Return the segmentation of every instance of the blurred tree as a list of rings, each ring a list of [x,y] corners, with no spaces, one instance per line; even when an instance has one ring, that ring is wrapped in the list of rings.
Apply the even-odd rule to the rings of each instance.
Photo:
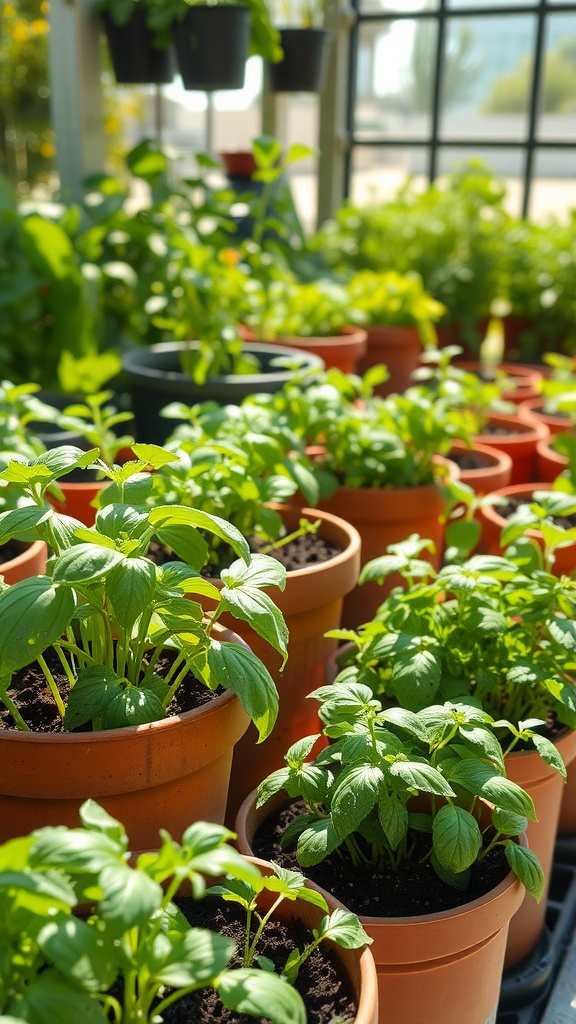
[[[576,37],[564,38],[558,46],[547,54],[544,67],[543,86],[540,107],[541,113],[573,113],[576,109]],[[533,58],[525,55],[511,72],[501,75],[493,81],[490,93],[482,108],[484,113],[525,113],[528,109],[533,73]]]

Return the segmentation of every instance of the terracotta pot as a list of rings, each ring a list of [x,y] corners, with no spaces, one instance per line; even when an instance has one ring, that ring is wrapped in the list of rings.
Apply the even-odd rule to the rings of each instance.
[[[508,485],[510,481],[512,470],[512,460],[508,454],[493,447],[475,442],[470,450],[462,441],[455,441],[449,459],[453,454],[478,453],[479,461],[477,468],[463,468],[457,461],[460,481],[471,487],[476,494],[482,495]]]
[[[288,659],[284,671],[280,671],[281,657],[245,623],[234,619],[234,627],[268,668],[279,690],[280,700],[279,714],[273,731],[263,745],[256,747],[257,733],[252,724],[235,748],[226,817],[227,821],[233,823],[238,808],[247,795],[267,774],[284,765],[284,756],[289,746],[303,736],[321,731],[315,702],[306,696],[324,682],[324,667],[327,659],[336,648],[338,641],[324,637],[325,632],[339,627],[344,596],[356,585],[360,567],[360,537],[352,526],[332,515],[317,510],[284,507],[281,513],[289,530],[296,529],[301,518],[321,520],[320,535],[344,549],[333,558],[325,562],[288,572],[285,591],[281,592],[275,588],[269,592],[283,614],[289,630]]]
[[[48,495],[50,503],[58,512],[73,517],[89,527],[94,525],[97,510],[93,507],[91,503],[100,491],[110,484],[110,480],[73,483],[68,483],[64,481],[59,481],[64,497],[64,501],[60,501],[52,495]]]
[[[437,570],[440,565],[445,527],[439,518],[446,504],[436,483],[422,486],[397,488],[360,488],[340,487],[332,498],[319,504],[320,508],[340,517],[354,526],[360,533],[362,564],[384,554],[388,545],[405,540],[412,532],[433,540],[436,549],[434,554],[423,552],[420,557],[429,559]],[[400,575],[392,574],[383,584],[367,583],[357,587],[345,598],[341,624],[347,628],[353,628],[372,619],[378,607],[394,586],[402,582]],[[450,475],[457,476],[457,467],[446,460],[441,460],[449,469]]]
[[[548,429],[550,435],[569,432],[573,429],[570,417],[559,414],[549,414],[544,412],[543,405],[543,398],[540,396],[522,402],[519,407],[519,415],[528,422],[535,421],[540,424],[544,424]]]
[[[218,154],[220,160],[230,178],[251,178],[252,174],[257,170],[257,165],[252,150],[228,150],[223,151]]]
[[[8,729],[0,731],[0,762],[3,766],[0,782],[0,843],[45,825],[77,826],[79,805],[88,797],[95,799],[112,815],[123,822],[135,849],[153,848],[161,826],[177,837],[192,821],[201,819],[222,823],[224,817],[233,747],[248,726],[249,718],[236,696],[228,691],[202,707],[158,722],[98,732],[82,733],[41,734]],[[224,639],[242,640],[217,625],[216,629]]]
[[[573,760],[567,770],[567,780],[563,791],[560,809],[560,814],[558,826],[558,833],[566,835],[574,835],[576,832],[576,760]]]
[[[536,454],[537,476],[538,480],[548,483],[552,483],[557,477],[568,466],[568,458],[550,446],[550,439],[545,439],[537,443],[536,450]]]
[[[528,792],[534,802],[538,822],[529,821],[526,834],[529,847],[537,855],[545,874],[547,885],[545,894],[539,904],[527,893],[520,907],[511,919],[505,962],[505,967],[514,967],[532,951],[544,926],[546,911],[547,889],[549,884],[554,852],[555,841],[559,823],[560,808],[565,784],[562,776],[552,770],[534,750],[509,754],[505,760],[507,776]],[[576,732],[570,731],[557,741],[556,745],[567,767],[576,757]]]
[[[5,583],[11,585],[27,578],[44,574],[46,567],[47,550],[44,541],[36,541],[30,544],[19,544],[22,550],[18,555],[8,561],[0,564],[0,577],[3,577]]]
[[[500,435],[487,432],[474,436],[474,443],[484,444],[502,451],[510,456],[512,460],[511,484],[524,483],[535,479],[536,467],[536,443],[548,436],[548,429],[545,424],[538,423],[508,414],[489,414],[488,419],[488,424],[510,430],[510,433]]]
[[[420,334],[417,327],[413,325],[370,325],[366,327],[367,333],[367,352],[360,361],[359,372],[363,374],[374,365],[385,364],[389,372],[389,380],[375,387],[375,393],[381,396],[386,396],[393,393],[402,393],[413,383],[411,375],[418,366],[422,345]]]
[[[370,948],[375,961],[378,978],[380,1024],[464,1024],[495,1024],[509,920],[521,904],[525,889],[510,872],[497,887],[483,897],[449,911],[406,918],[360,917],[363,927],[374,941]],[[285,801],[283,793],[256,811],[253,794],[243,803],[236,822],[237,844],[242,853],[251,853],[251,843],[257,827],[274,807]]]
[[[512,402],[518,405],[527,400],[536,398],[541,401],[540,383],[543,375],[535,368],[514,363],[502,363],[496,368],[499,373],[503,373],[510,379],[511,387],[502,392],[502,398],[507,401]],[[476,361],[455,360],[455,367],[480,375],[484,381],[488,381],[490,377],[483,375],[481,364]]]
[[[358,364],[366,351],[367,345],[367,333],[364,329],[351,326],[344,326],[337,335],[329,337],[299,337],[285,336],[272,339],[261,339],[264,344],[283,348],[287,347],[315,355],[322,359],[326,368],[336,368],[345,373],[356,373],[358,369]],[[239,331],[240,336],[247,342],[253,342],[257,341],[257,335],[250,329],[244,326],[240,326]]]
[[[478,547],[478,553],[502,555],[504,550],[500,543],[501,532],[507,522],[506,518],[502,516],[497,507],[486,506],[478,510],[477,517],[481,526],[481,535]],[[576,543],[557,549],[553,569],[554,575],[569,575],[576,566]],[[549,485],[538,483],[520,484],[499,489],[493,493],[503,497],[509,496],[524,499],[529,502],[532,498],[532,494],[537,490],[545,491],[552,489]],[[526,535],[535,540],[543,547],[543,540],[541,532],[536,529],[527,529]]]

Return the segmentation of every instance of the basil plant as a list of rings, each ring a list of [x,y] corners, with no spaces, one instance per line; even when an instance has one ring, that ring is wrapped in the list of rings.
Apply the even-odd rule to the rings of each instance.
[[[138,459],[110,470],[93,451],[87,453],[64,445],[31,460],[12,461],[0,475],[26,503],[0,515],[0,542],[16,535],[44,539],[52,553],[47,573],[0,589],[0,698],[9,710],[18,729],[28,728],[11,692],[15,674],[36,662],[44,675],[65,730],[91,724],[94,729],[109,729],[164,719],[173,696],[189,672],[213,691],[219,684],[235,692],[258,729],[260,742],[270,733],[277,715],[278,697],[274,683],[261,661],[244,645],[215,637],[213,627],[224,611],[248,623],[286,659],[288,635],[284,619],[264,588],[285,585],[285,570],[275,558],[251,554],[245,537],[224,519],[181,505],[163,505],[152,508],[123,501],[126,482],[147,487],[148,471],[175,456],[154,445],[134,445]],[[60,478],[72,470],[94,464],[111,479],[117,500],[97,511],[95,525],[89,528],[52,508],[47,497]],[[222,590],[201,575],[208,548],[203,532],[223,538],[238,557],[221,574]],[[152,540],[169,548],[177,558],[159,567],[147,557]],[[201,600],[216,602],[215,610],[204,616]],[[59,687],[57,676],[66,679],[67,701]]]

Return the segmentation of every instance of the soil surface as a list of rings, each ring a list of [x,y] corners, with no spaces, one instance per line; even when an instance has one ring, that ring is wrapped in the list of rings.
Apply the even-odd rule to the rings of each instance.
[[[491,423],[487,423],[480,431],[480,436],[508,436],[527,433],[532,429],[529,424],[525,424],[517,423],[509,426],[501,424]]]
[[[287,571],[293,571],[324,563],[340,554],[343,549],[338,545],[315,533],[308,533],[299,537],[285,545],[268,550],[268,544],[253,538],[249,541],[252,553],[265,552],[279,561],[286,567]],[[147,555],[149,559],[159,566],[178,559],[174,552],[153,540],[149,547]],[[228,567],[237,556],[232,552],[219,568],[212,565],[205,566],[201,574],[207,578],[214,578],[221,569]]]
[[[42,733],[64,733],[62,722],[43,673],[37,661],[15,673],[8,694],[33,732]],[[224,691],[220,688],[213,692],[189,673],[182,683],[168,708],[167,717],[171,717],[202,706],[210,702]],[[44,652],[44,657],[53,675],[62,698],[66,702],[69,691],[69,684],[58,658],[53,649]],[[15,724],[11,713],[2,705],[0,709],[0,729],[13,729]],[[161,677],[168,669],[172,660],[171,656],[163,656],[158,661],[156,671]],[[91,731],[91,726],[84,726],[73,731],[84,732]]]
[[[507,497],[505,504],[495,506],[496,512],[501,516],[506,519],[511,517],[521,505],[532,502],[532,497],[527,497],[523,498]],[[550,517],[553,523],[557,526],[566,529],[570,529],[576,526],[576,513],[569,515],[555,515]],[[534,529],[538,529],[535,525]]]
[[[463,451],[451,452],[448,457],[451,461],[456,463],[461,471],[471,471],[492,468],[496,465],[495,461],[488,456],[481,452],[472,450],[470,451]]]
[[[308,1024],[332,1024],[335,1018],[344,1022],[353,1020],[356,1013],[354,994],[347,977],[343,977],[337,970],[337,959],[333,951],[325,947],[318,947],[305,962],[298,975],[296,986],[306,1003]],[[224,1008],[215,992],[207,988],[191,994],[171,1005],[162,1015],[164,1024],[252,1024],[267,1020],[244,1014],[237,1014]],[[216,931],[234,940],[238,948],[242,948],[245,917],[240,908],[217,897],[208,896],[203,900],[179,899],[175,901],[192,925]],[[311,938],[310,932],[300,923],[296,922],[288,929],[282,922],[272,920],[266,927],[257,949],[258,955],[263,955],[274,961],[277,973],[281,971],[291,950],[297,947],[302,950]],[[237,955],[231,962],[232,967],[241,967],[241,958]]]
[[[440,880],[429,863],[418,863],[418,855],[399,873],[369,865],[353,866],[346,854],[336,853],[318,865],[304,869],[306,876],[332,894],[353,912],[365,916],[400,917],[434,913],[462,905],[483,896],[502,881],[509,871],[503,847],[499,847],[471,869],[470,883],[466,891],[459,891]],[[257,830],[252,846],[254,855],[277,863],[285,867],[299,869],[294,850],[282,850],[280,840],[285,828],[306,808],[301,801],[295,801],[285,808],[272,812]],[[427,848],[422,846],[422,855]]]
[[[22,554],[23,547],[16,542],[12,541],[8,541],[0,546],[0,574],[1,572],[1,566]]]

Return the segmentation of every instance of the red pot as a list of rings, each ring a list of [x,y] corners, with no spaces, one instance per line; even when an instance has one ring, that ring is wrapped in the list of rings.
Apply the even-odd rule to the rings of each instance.
[[[495,448],[509,455],[512,460],[511,484],[525,483],[535,479],[536,469],[536,444],[548,436],[548,430],[547,425],[509,414],[489,414],[488,423],[493,426],[508,429],[510,433],[499,435],[487,432],[476,435],[473,441]]]
[[[478,510],[477,516],[481,526],[481,535],[478,547],[479,553],[500,555],[505,552],[500,543],[501,532],[507,522],[506,518],[499,513],[497,506],[484,506]],[[569,575],[576,566],[576,543],[557,549],[553,570],[555,575]],[[538,483],[512,485],[494,492],[497,496],[523,498],[530,501],[535,490],[550,491],[551,487]],[[527,529],[526,535],[535,540],[543,547],[542,533],[536,529]]]
[[[548,483],[552,483],[557,477],[568,466],[568,458],[550,446],[550,438],[538,442],[536,449],[537,474],[538,480]]]
[[[564,433],[572,431],[572,424],[569,417],[559,414],[551,414],[545,413],[543,407],[544,401],[541,395],[522,402],[519,407],[519,415],[528,422],[535,421],[540,424],[544,424],[548,428],[549,434],[554,435],[558,433]]]
[[[375,387],[375,393],[381,396],[386,396],[393,393],[402,393],[413,383],[411,375],[418,366],[422,345],[420,334],[416,326],[406,325],[376,325],[367,325],[367,351],[360,361],[358,372],[363,374],[374,365],[385,364],[389,373],[389,380]]]
[[[467,452],[480,454],[483,464],[475,468],[462,468],[456,461],[459,471],[459,479],[473,489],[476,494],[482,495],[509,485],[512,471],[512,459],[508,454],[493,447],[475,442],[470,450],[462,441],[455,441],[450,456],[454,452],[459,454]]]
[[[336,368],[345,373],[357,373],[358,364],[366,351],[367,343],[367,332],[362,328],[350,326],[343,326],[337,335],[326,337],[292,337],[284,336],[268,340],[264,339],[259,340],[271,345],[276,345],[280,348],[287,347],[314,354],[320,357],[327,368]],[[256,334],[244,326],[240,326],[239,332],[244,341],[257,341]]]

